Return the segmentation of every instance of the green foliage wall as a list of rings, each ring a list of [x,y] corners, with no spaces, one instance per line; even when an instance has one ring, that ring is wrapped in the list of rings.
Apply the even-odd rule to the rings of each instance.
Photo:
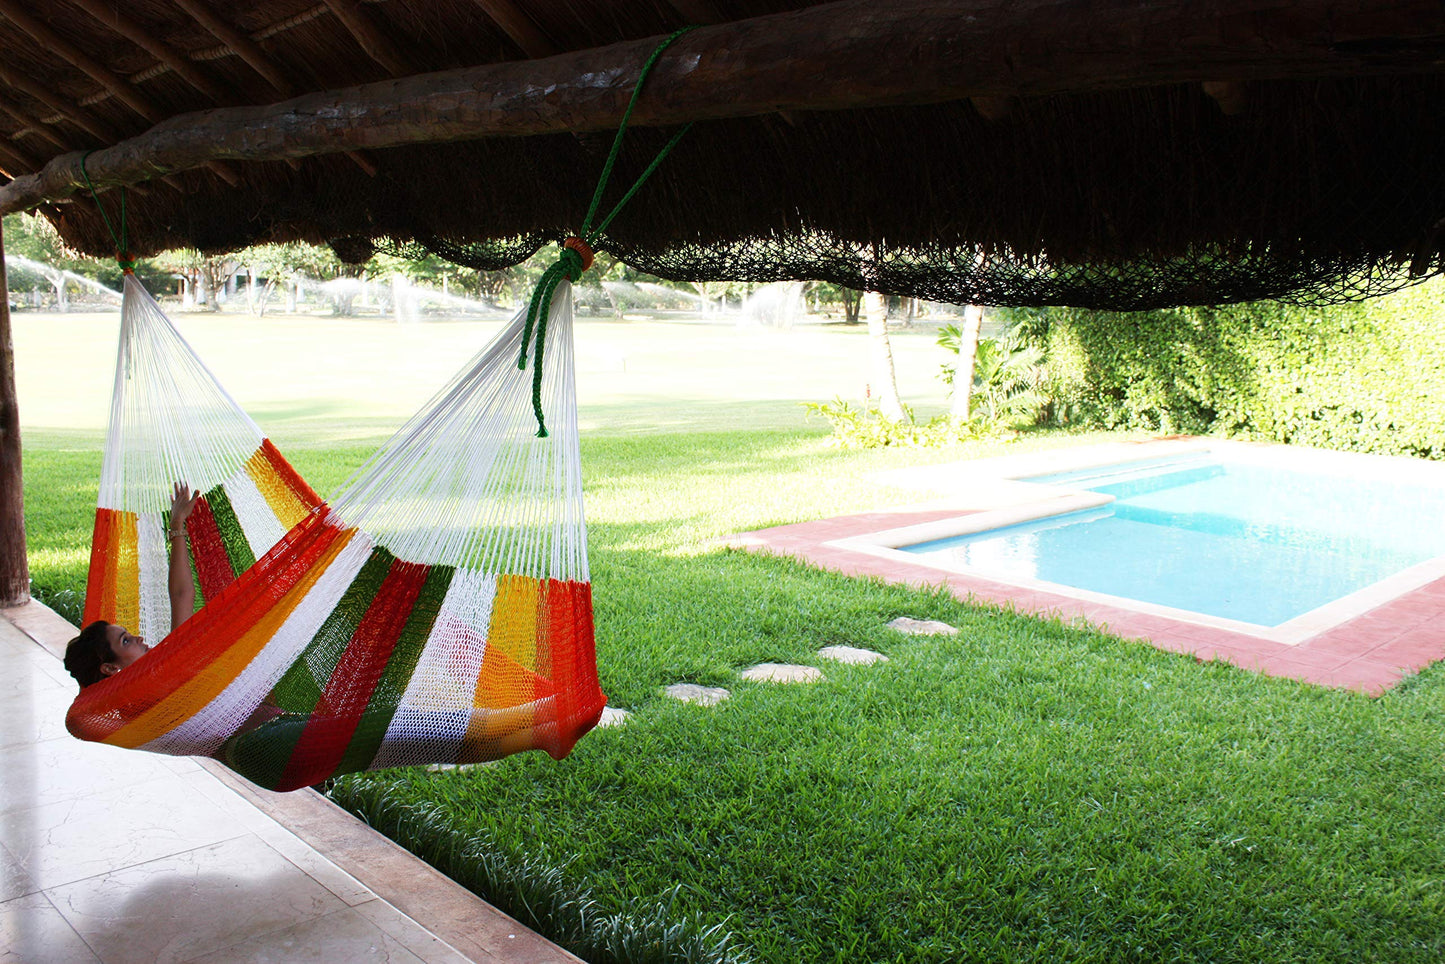
[[[1143,313],[1110,313],[1071,309],[1015,314],[1025,331],[1047,347],[1054,420],[1094,426],[1146,428],[1168,432],[1212,433],[1330,448],[1445,459],[1445,282],[1438,279],[1392,295],[1357,304],[1308,309],[1269,302],[1211,308],[1185,308]]]

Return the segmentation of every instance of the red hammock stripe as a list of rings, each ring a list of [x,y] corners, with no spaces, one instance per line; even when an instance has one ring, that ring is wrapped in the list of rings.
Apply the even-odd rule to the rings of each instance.
[[[197,502],[186,524],[194,565],[198,575],[204,600],[208,601],[217,596],[235,580],[235,575],[214,515],[206,498],[202,497]]]
[[[385,669],[431,567],[395,560],[329,678],[310,720],[291,754],[280,783],[289,787],[308,786],[331,776],[342,759],[374,691]]]
[[[601,693],[596,664],[591,585],[584,582],[548,580],[543,589],[542,624],[538,636],[549,641],[549,674],[556,687],[556,727],[539,734],[538,745],[556,760],[565,757],[580,738],[597,724],[606,701]]]
[[[116,569],[114,556],[117,550],[115,545],[116,511],[99,507],[96,512],[92,541],[92,549],[82,621],[83,626],[104,618],[106,613],[114,613],[114,588]]]

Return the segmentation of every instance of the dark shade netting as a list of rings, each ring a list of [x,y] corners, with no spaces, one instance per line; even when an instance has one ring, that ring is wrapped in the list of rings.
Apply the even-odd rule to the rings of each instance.
[[[1135,309],[1273,298],[1316,305],[1371,297],[1441,271],[1445,229],[1445,179],[1437,173],[1445,148],[1445,76],[1420,76],[1249,83],[1239,113],[1228,114],[1196,84],[1024,98],[1001,116],[985,120],[968,100],[921,106],[792,113],[696,123],[607,230],[598,247],[642,271],[687,281],[810,279],[951,303]],[[137,254],[183,243],[218,252],[270,240],[330,241],[348,261],[364,260],[378,245],[399,254],[426,252],[484,271],[503,268],[580,229],[612,138],[603,132],[478,140],[374,150],[375,177],[338,155],[244,168],[247,189],[215,191],[203,205],[207,173],[188,172],[189,198],[156,190],[130,210]],[[601,208],[607,210],[661,149],[676,129],[631,128]],[[92,205],[76,204],[57,221],[68,242],[101,253],[111,245]]]

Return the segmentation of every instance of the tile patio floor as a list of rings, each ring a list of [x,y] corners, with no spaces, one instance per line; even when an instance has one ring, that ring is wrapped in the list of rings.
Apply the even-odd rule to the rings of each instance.
[[[254,788],[211,761],[157,756],[75,741],[62,724],[76,687],[57,657],[75,629],[48,609],[33,603],[0,614],[0,956],[3,964],[123,964],[269,962],[509,962],[556,964],[579,961],[482,901],[310,790],[278,795]]]

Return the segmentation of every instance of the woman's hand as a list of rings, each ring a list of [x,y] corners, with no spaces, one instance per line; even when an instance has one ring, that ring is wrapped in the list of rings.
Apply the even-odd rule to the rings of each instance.
[[[169,528],[172,535],[184,532],[184,526],[200,496],[199,491],[194,491],[185,483],[177,481],[174,486],[172,506],[170,512],[170,523]]]

